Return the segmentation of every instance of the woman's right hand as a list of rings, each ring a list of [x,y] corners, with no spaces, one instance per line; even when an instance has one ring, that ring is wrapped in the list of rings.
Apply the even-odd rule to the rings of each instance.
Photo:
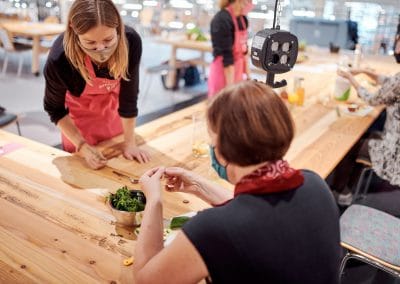
[[[179,167],[169,167],[165,169],[166,185],[166,190],[172,192],[182,192],[194,194],[199,194],[201,186],[200,181],[201,177],[192,172]]]
[[[79,152],[84,158],[90,168],[94,169],[98,169],[103,168],[105,165],[106,167],[107,159],[102,155],[103,154],[99,151],[94,147],[86,143],[85,143],[80,147]]]
[[[350,69],[350,73],[355,76],[359,74],[365,73],[365,70],[360,68],[352,68],[354,69]]]

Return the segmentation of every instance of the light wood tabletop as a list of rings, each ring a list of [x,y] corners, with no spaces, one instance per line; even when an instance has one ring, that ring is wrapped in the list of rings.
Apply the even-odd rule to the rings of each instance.
[[[44,37],[57,35],[61,33],[65,30],[65,25],[63,24],[40,22],[34,22],[12,21],[5,21],[0,23],[0,27],[3,27],[12,36],[20,36],[25,37],[32,38],[32,62],[31,69],[33,74],[39,74],[39,63],[40,59],[41,45],[40,40]]]
[[[104,196],[124,185],[138,189],[138,185],[131,184],[127,178],[116,175],[114,171],[138,178],[148,169],[159,165],[184,167],[226,185],[216,175],[209,165],[209,157],[195,158],[192,153],[192,113],[205,113],[206,103],[202,102],[158,119],[137,128],[138,143],[151,154],[152,160],[148,165],[122,159],[118,148],[123,137],[116,137],[98,146],[109,159],[107,167],[96,171],[86,167],[82,158],[4,131],[0,131],[0,233],[0,282],[39,283],[129,283],[133,280],[132,267],[123,265],[123,260],[133,255],[135,247],[135,235],[132,230],[116,226],[114,218],[104,202]],[[296,124],[296,136],[285,158],[295,167],[311,169],[325,178],[370,125],[382,108],[376,108],[366,116],[349,115],[343,112],[338,115],[337,109],[338,103],[331,101],[324,105],[319,102],[320,96],[330,95],[335,72],[323,56],[310,54],[310,62],[288,74],[287,78],[302,75],[305,79],[306,101],[303,107],[290,107]],[[164,191],[164,217],[168,218],[180,214],[207,208],[207,204],[192,196],[182,193],[169,193]],[[397,67],[390,57],[365,58],[365,63],[389,74]],[[314,59],[315,68],[307,69]],[[352,100],[356,100],[354,90]]]

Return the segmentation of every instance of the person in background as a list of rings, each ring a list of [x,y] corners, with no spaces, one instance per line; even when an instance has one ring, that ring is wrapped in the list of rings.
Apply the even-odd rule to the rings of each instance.
[[[354,69],[348,72],[342,70],[338,70],[338,75],[348,79],[353,86],[357,91],[359,97],[369,104],[374,106],[379,105],[386,105],[386,119],[384,125],[383,131],[378,137],[366,140],[360,143],[360,147],[352,151],[365,159],[370,160],[373,169],[380,179],[382,179],[381,184],[383,188],[391,187],[395,196],[387,200],[388,204],[368,204],[374,207],[400,217],[400,210],[398,205],[400,201],[400,104],[400,72],[391,77],[378,74],[372,71],[364,69]],[[365,74],[382,87],[375,93],[371,93],[361,85],[354,77],[359,74]],[[400,63],[397,59],[400,55],[400,48],[393,53],[397,62]],[[350,203],[352,200],[351,191],[347,195]],[[347,172],[348,176],[356,176],[353,174]],[[347,166],[347,170],[353,167]]]
[[[246,16],[249,11],[253,8],[252,0],[220,0],[219,5],[221,9],[214,17],[211,22],[211,36],[214,60],[211,64],[208,79],[208,97],[212,97],[219,91],[226,86],[249,78],[249,68],[247,60],[248,46],[247,42],[248,38],[248,20]]]
[[[44,107],[50,118],[61,130],[63,149],[69,152],[78,152],[83,156],[90,167],[96,170],[106,165],[106,158],[93,145],[123,133],[124,138],[123,151],[124,157],[131,160],[135,159],[141,162],[149,161],[149,155],[137,146],[135,140],[135,119],[138,113],[137,104],[139,77],[139,67],[142,51],[141,39],[135,30],[124,26],[118,11],[111,0],[78,0],[73,3],[69,13],[66,31],[57,38],[50,52],[44,71],[46,82],[44,101]]]
[[[351,8],[348,8],[347,15],[347,21],[346,19],[347,27],[347,39],[346,48],[351,50],[355,50],[358,43],[359,38],[358,33],[358,23],[354,21],[351,20]]]
[[[294,135],[294,124],[289,112],[280,98],[265,83],[245,81],[225,88],[213,99],[207,110],[208,128],[212,144],[210,148],[212,166],[221,178],[235,185],[233,192],[190,171],[175,167],[151,169],[140,178],[140,183],[147,200],[139,236],[135,248],[134,275],[137,283],[196,283],[205,278],[215,283],[338,283],[338,273],[341,256],[338,209],[327,185],[323,179],[311,171],[293,169],[286,161],[282,160],[290,145]],[[192,194],[214,206],[198,213],[188,221],[170,244],[163,248],[163,206],[160,179],[166,175],[166,190],[173,192],[183,192]]]

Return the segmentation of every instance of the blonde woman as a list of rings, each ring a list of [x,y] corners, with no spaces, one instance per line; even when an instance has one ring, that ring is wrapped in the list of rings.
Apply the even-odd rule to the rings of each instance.
[[[139,67],[142,51],[142,42],[136,31],[123,25],[118,11],[111,0],[77,0],[73,4],[69,13],[66,31],[55,42],[49,55],[44,72],[46,83],[44,102],[44,107],[51,119],[61,129],[63,149],[69,152],[78,152],[83,156],[90,167],[96,170],[106,165],[106,158],[93,146],[102,141],[106,140],[123,133],[124,137],[123,156],[130,160],[135,159],[141,163],[149,161],[149,155],[136,145],[134,129],[137,112],[137,100],[139,89]]]

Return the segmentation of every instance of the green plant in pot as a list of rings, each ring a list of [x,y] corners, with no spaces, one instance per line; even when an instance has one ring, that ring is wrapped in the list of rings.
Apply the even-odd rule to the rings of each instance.
[[[146,199],[142,191],[136,190],[130,190],[125,186],[120,188],[114,193],[110,193],[107,203],[110,208],[112,213],[116,219],[117,224],[125,226],[139,226],[141,222],[142,217],[142,213],[145,207]]]

